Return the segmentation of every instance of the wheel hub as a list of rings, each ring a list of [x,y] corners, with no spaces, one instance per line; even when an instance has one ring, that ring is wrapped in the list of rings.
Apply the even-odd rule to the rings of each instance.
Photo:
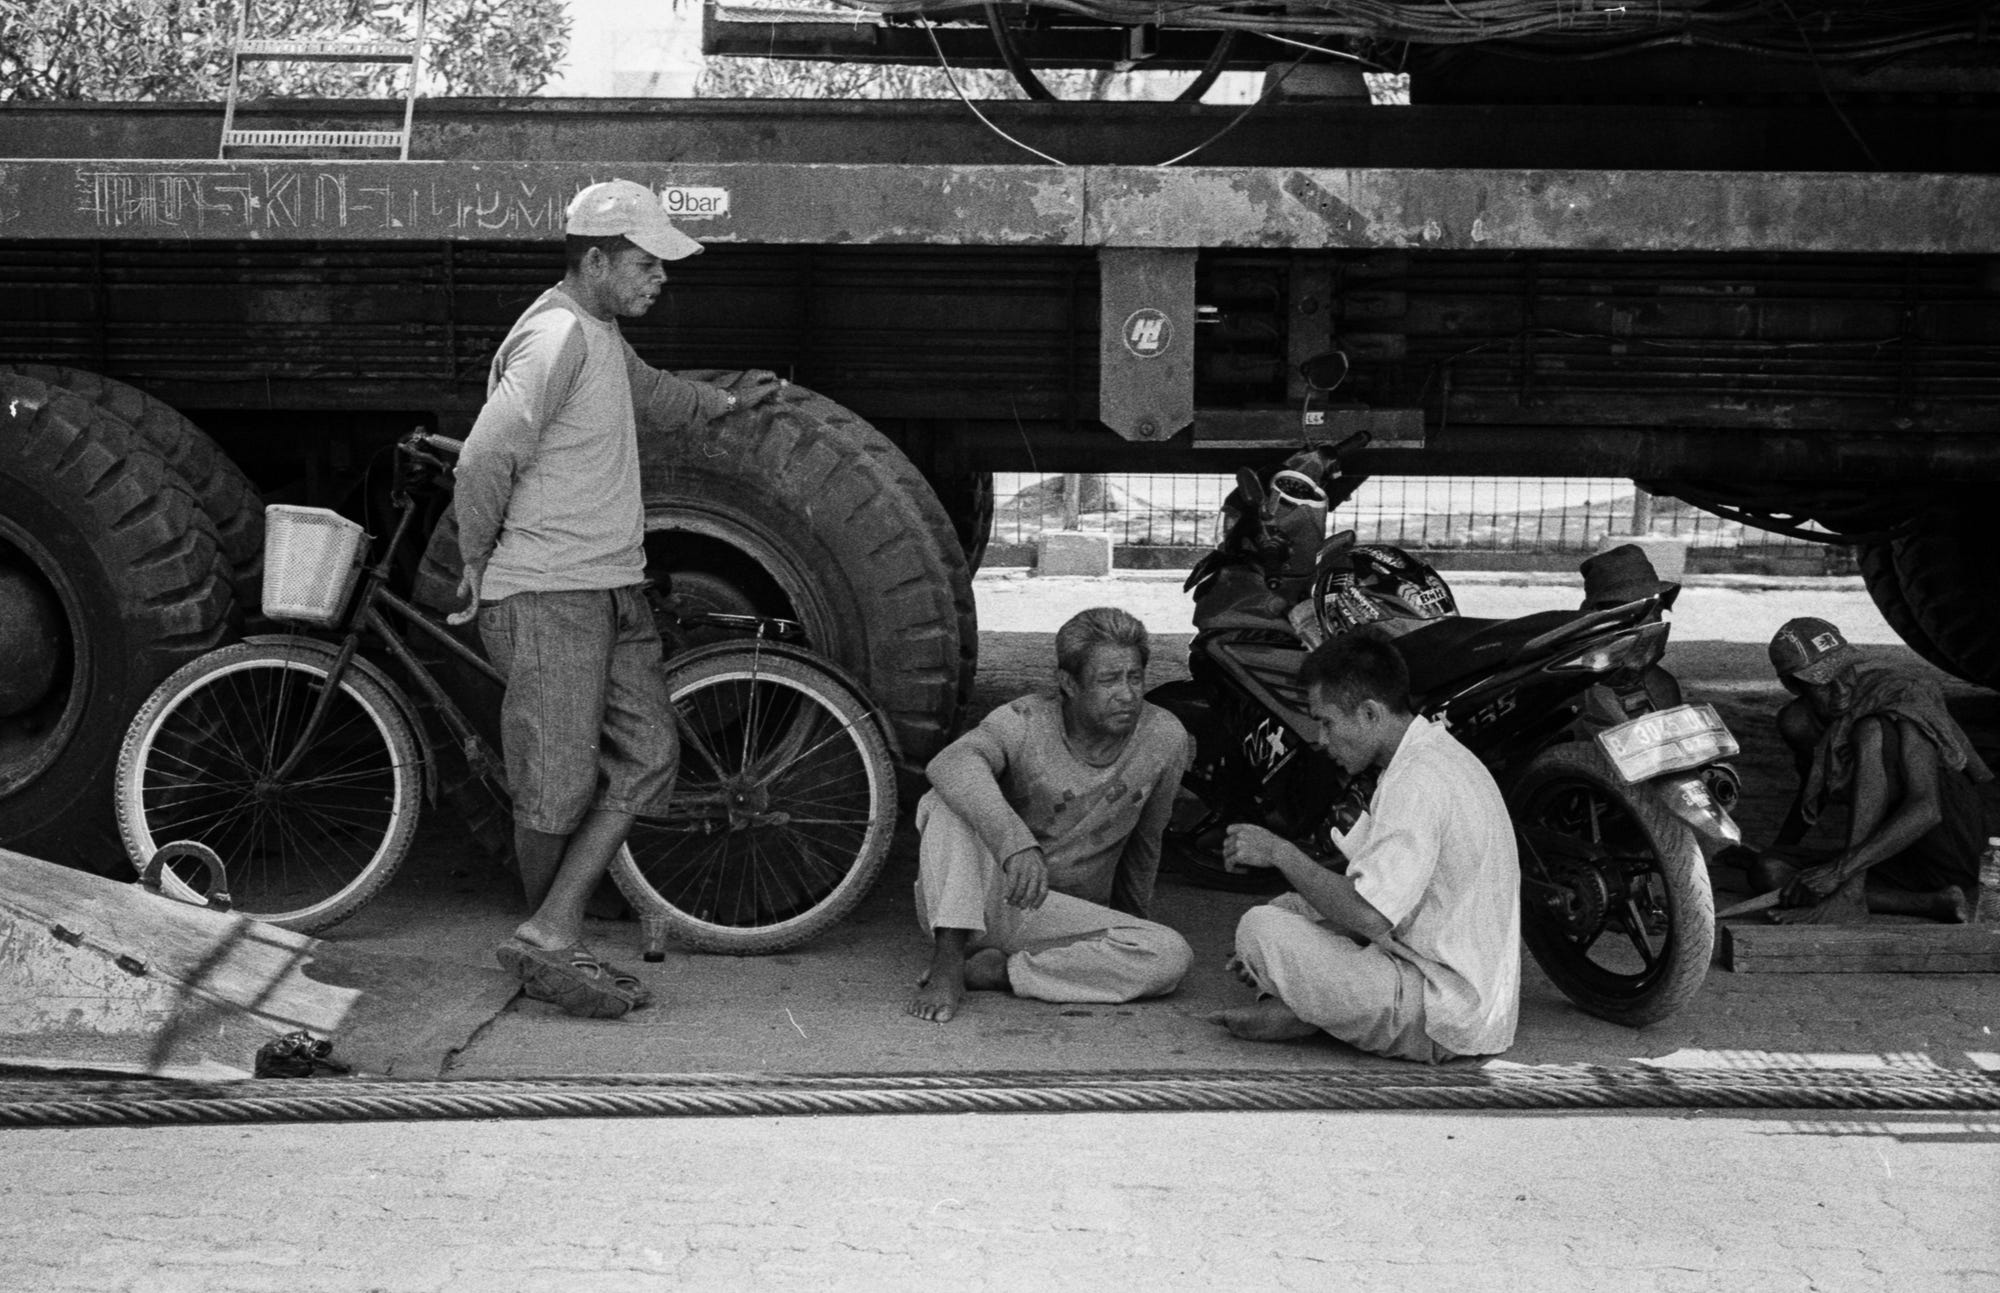
[[[1602,870],[1586,864],[1570,862],[1557,864],[1550,875],[1551,887],[1543,896],[1544,904],[1570,937],[1587,938],[1602,928],[1612,902],[1611,888]]]
[[[12,717],[36,707],[48,697],[61,661],[64,619],[54,596],[30,573],[10,564],[0,564],[0,658],[9,661],[9,668],[0,671],[0,718]]]
[[[789,821],[789,814],[771,811],[771,795],[767,785],[745,781],[730,785],[724,792],[724,802],[728,817],[729,829],[738,830],[760,826],[781,825]]]

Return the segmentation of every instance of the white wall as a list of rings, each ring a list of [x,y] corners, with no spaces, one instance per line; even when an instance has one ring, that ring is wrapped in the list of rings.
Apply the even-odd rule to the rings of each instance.
[[[700,51],[701,7],[697,0],[567,0],[572,26],[570,52],[560,73],[542,93],[560,97],[684,97],[690,95],[703,66]]]

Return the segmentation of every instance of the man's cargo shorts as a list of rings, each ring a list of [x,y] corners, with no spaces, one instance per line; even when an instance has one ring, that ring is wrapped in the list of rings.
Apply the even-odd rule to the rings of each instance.
[[[503,757],[517,825],[548,834],[570,835],[592,807],[654,817],[666,813],[680,749],[661,663],[661,639],[639,585],[614,590],[523,592],[480,606],[477,625],[491,661],[506,679],[502,716]]]

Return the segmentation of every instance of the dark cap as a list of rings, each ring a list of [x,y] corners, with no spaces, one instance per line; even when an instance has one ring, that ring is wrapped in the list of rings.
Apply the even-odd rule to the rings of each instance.
[[[1786,622],[1778,631],[1769,645],[1769,658],[1774,669],[1780,677],[1790,676],[1812,684],[1825,683],[1858,654],[1838,628],[1828,621],[1814,617],[1798,617]]]

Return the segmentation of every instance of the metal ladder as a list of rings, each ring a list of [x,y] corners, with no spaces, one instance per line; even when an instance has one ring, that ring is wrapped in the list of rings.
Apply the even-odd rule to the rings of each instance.
[[[377,40],[269,40],[248,38],[252,0],[240,0],[236,37],[232,50],[230,78],[217,160],[230,160],[234,148],[309,148],[363,150],[397,149],[399,160],[408,160],[428,0],[416,0],[415,36],[408,42]],[[242,66],[248,62],[315,62],[409,66],[401,130],[293,129],[237,129],[235,123]]]

